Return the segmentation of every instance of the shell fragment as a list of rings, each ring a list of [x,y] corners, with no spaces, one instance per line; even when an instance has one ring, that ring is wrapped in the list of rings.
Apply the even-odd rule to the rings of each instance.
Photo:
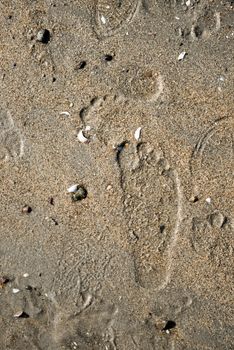
[[[78,186],[79,185],[75,184],[71,186],[67,189],[68,194],[69,193],[73,193],[77,191]]]
[[[79,141],[79,142],[84,143],[88,143],[89,142],[88,138],[85,137],[83,133],[83,130],[80,130],[78,133],[77,137]]]
[[[178,57],[179,62],[180,61],[184,59],[187,54],[184,50],[183,52],[180,53]]]
[[[137,128],[134,134],[134,138],[138,141],[139,140],[141,136],[141,132],[142,128],[140,127],[138,128]]]

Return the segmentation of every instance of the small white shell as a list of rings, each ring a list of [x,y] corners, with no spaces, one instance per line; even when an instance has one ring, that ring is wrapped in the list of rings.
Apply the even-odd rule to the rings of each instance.
[[[207,199],[206,197],[206,202],[209,204],[211,204],[211,198],[209,196]]]
[[[60,112],[60,115],[66,116],[70,116],[70,113],[66,111],[62,111],[64,112]]]
[[[24,312],[21,310],[19,311],[14,314],[15,319],[16,318],[18,318],[22,316]]]
[[[76,191],[78,187],[78,186],[79,185],[75,184],[71,186],[67,189],[67,192],[72,193],[76,192]]]
[[[83,143],[87,143],[89,140],[84,136],[83,131],[84,130],[80,130],[78,133],[77,137],[80,142]]]
[[[179,62],[180,61],[184,59],[187,54],[184,50],[183,52],[180,53],[178,57]]]
[[[87,125],[85,128],[85,131],[90,131],[91,130],[91,126]]]
[[[106,19],[102,14],[101,18],[100,18],[102,23],[105,24],[106,24]]]
[[[24,273],[23,276],[24,277],[26,278],[30,276],[29,275],[28,273]]]
[[[20,290],[16,288],[13,288],[12,291],[14,294],[17,294]]]
[[[141,129],[143,128],[140,127],[138,128],[137,128],[134,134],[134,138],[138,141],[140,139],[141,135]]]

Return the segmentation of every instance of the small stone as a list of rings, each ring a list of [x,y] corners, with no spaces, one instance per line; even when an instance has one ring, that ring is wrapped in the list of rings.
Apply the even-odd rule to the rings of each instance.
[[[109,54],[104,55],[104,58],[103,59],[108,62],[112,61],[113,59],[113,55]]]
[[[30,206],[26,205],[22,208],[22,211],[23,213],[27,213],[28,214],[32,212],[32,208]]]
[[[209,218],[209,221],[212,227],[221,228],[222,228],[227,220],[228,219],[224,216],[219,211],[215,211],[217,212],[212,213]]]
[[[189,202],[195,203],[196,202],[199,200],[198,197],[199,196],[193,195],[189,198]]]
[[[47,44],[50,40],[50,34],[49,30],[45,29],[42,29],[38,31],[37,36],[37,41],[42,42],[40,43]]]
[[[0,279],[0,289],[3,288],[4,285],[8,282],[9,282],[9,279],[5,276],[1,276]]]
[[[87,196],[87,190],[82,186],[78,186],[76,192],[73,193],[72,196],[73,201],[79,201],[85,199]]]
[[[29,274],[28,273],[24,273],[23,276],[25,278],[29,277]]]

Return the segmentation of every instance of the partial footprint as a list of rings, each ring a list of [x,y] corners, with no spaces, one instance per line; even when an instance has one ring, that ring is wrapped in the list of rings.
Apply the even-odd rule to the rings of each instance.
[[[198,199],[197,208],[199,215],[193,218],[192,225],[192,230],[193,234],[191,238],[192,245],[198,254],[210,257],[214,262],[222,256],[223,265],[226,265],[233,251],[232,241],[233,221],[234,206],[233,197],[233,172],[234,166],[233,149],[233,119],[228,117],[217,120],[200,138],[193,153],[191,161],[191,171],[193,179],[193,190]]]
[[[96,5],[95,24],[95,31],[99,37],[108,37],[112,36],[126,25],[132,21],[138,10],[140,4],[140,0],[98,0]]]
[[[161,151],[156,152],[146,143],[142,143],[135,145],[128,145],[123,151],[119,159],[122,186],[125,199],[124,201],[125,211],[130,236],[135,238],[133,246],[133,253],[135,260],[136,278],[141,286],[150,289],[159,290],[167,284],[170,279],[173,249],[176,243],[180,220],[181,220],[181,198],[179,180],[176,171],[173,170]]]
[[[233,188],[233,173],[234,159],[233,155],[234,149],[233,127],[234,125],[232,117],[228,117],[217,120],[208,130],[207,129],[198,141],[193,153],[191,160],[191,172],[194,179],[194,183],[195,191],[199,191],[199,195],[205,198],[211,197],[212,202],[213,201],[222,203],[224,208],[230,208],[231,201],[227,201],[228,197],[231,196]]]
[[[24,152],[24,142],[22,137],[19,131],[15,126],[13,121],[10,115],[3,111],[0,111],[0,165],[8,161],[12,161],[22,157]]]
[[[138,101],[146,101],[155,102],[159,97],[162,93],[164,89],[164,84],[162,75],[158,72],[154,71],[151,67],[139,67],[131,65],[123,69],[117,74],[119,81],[118,83],[119,87],[119,91],[124,97],[128,99],[132,99]]]

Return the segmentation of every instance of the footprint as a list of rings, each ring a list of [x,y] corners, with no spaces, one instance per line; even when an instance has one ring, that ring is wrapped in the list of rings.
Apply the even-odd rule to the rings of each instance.
[[[144,101],[155,102],[159,97],[162,93],[164,89],[164,84],[162,75],[158,72],[155,72],[151,67],[147,68],[147,67],[142,68],[135,65],[131,65],[120,71],[117,75],[119,78],[119,91],[124,97],[128,99],[132,99],[136,101]]]
[[[19,131],[14,124],[13,120],[10,115],[4,112],[5,111],[0,111],[0,164],[4,164],[4,163],[9,161],[10,162],[18,159],[22,157],[24,153],[24,141]]]
[[[193,191],[199,199],[196,205],[199,215],[193,218],[192,227],[193,237],[191,238],[192,244],[196,252],[201,255],[209,256],[215,263],[220,256],[224,257],[222,265],[228,262],[233,249],[232,245],[233,217],[234,208],[232,199],[233,197],[233,170],[234,166],[233,151],[233,118],[226,117],[218,120],[201,136],[196,145],[191,160],[191,172],[193,180]]]
[[[233,156],[234,148],[233,128],[234,124],[232,118],[227,117],[218,120],[201,136],[196,145],[191,158],[191,172],[194,179],[194,183],[195,191],[199,191],[200,196],[202,195],[205,199],[209,197],[213,201],[222,203],[224,208],[229,209],[231,202],[227,201],[233,188],[233,170],[234,160]]]
[[[122,187],[124,195],[124,203],[126,219],[130,236],[135,237],[133,247],[133,255],[135,260],[136,278],[137,282],[143,287],[149,289],[160,290],[169,282],[172,268],[172,256],[174,247],[176,243],[179,226],[181,218],[181,199],[180,186],[178,176],[175,170],[173,170],[161,151],[155,151],[146,143],[140,143],[136,145],[129,145],[123,150],[119,160]]]
[[[140,0],[98,0],[96,5],[95,24],[95,31],[100,38],[104,37],[108,37],[112,36],[133,20],[139,8],[140,4]]]

